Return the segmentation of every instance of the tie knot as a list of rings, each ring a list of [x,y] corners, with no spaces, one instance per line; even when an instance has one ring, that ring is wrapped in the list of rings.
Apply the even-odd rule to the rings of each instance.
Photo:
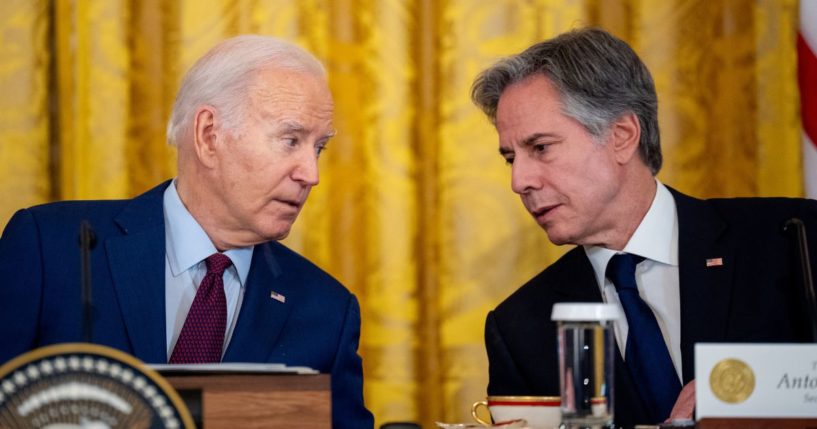
[[[646,258],[626,253],[614,255],[609,262],[606,271],[606,275],[613,283],[617,290],[628,289],[637,290],[635,279],[635,269],[638,263],[642,262]]]
[[[205,262],[207,269],[207,274],[214,274],[220,277],[228,267],[232,265],[231,259],[227,256],[221,253],[216,253],[206,258]]]

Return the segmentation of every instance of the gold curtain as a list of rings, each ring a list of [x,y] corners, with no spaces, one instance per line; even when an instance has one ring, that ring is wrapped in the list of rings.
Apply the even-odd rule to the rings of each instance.
[[[123,0],[5,0],[0,25],[0,226],[19,208],[57,199],[122,198],[134,196],[175,173],[175,155],[165,144],[164,127],[181,74],[216,41],[240,33],[262,33],[291,39],[315,53],[327,66],[336,100],[336,126],[339,132],[322,161],[322,179],[287,242],[340,279],[360,297],[363,315],[361,350],[364,360],[366,402],[378,421],[415,420],[430,428],[435,420],[468,421],[470,403],[486,395],[487,364],[481,337],[485,314],[523,282],[567,250],[551,246],[509,188],[509,171],[497,154],[496,133],[468,99],[470,83],[482,68],[539,40],[580,25],[601,25],[630,42],[652,70],[658,87],[665,163],[661,181],[696,196],[802,195],[795,46],[797,0],[673,0],[662,2],[627,0]]]

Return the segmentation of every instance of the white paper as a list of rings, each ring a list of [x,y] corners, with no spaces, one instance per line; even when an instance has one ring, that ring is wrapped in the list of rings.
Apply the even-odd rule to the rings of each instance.
[[[284,364],[268,363],[215,363],[213,364],[149,364],[148,367],[160,373],[168,373],[172,372],[179,373],[254,373],[277,374],[318,374],[318,371],[305,366],[288,366]]]
[[[817,418],[817,345],[813,344],[695,344],[696,393],[696,417],[700,419],[706,417],[722,417]],[[719,398],[713,390],[711,379],[713,370],[717,364],[729,359],[737,360],[747,365],[754,377],[754,387],[744,400],[732,404]]]

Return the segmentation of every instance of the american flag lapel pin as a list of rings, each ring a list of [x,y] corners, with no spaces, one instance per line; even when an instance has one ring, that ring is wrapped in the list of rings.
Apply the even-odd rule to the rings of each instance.
[[[270,298],[274,299],[282,303],[285,303],[286,299],[284,295],[281,294],[274,291],[271,291],[270,294]]]
[[[723,258],[717,257],[719,258],[710,258],[706,259],[706,267],[711,267],[722,266],[723,264]]]

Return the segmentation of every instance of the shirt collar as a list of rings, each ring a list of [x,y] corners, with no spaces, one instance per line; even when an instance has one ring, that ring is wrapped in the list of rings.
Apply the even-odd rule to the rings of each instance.
[[[215,247],[203,229],[185,207],[177,192],[175,178],[164,192],[163,200],[166,238],[166,250],[172,274],[175,277],[188,270],[217,251]],[[241,287],[245,286],[251,262],[254,246],[227,250],[223,253],[231,259],[239,278]]]
[[[650,208],[624,248],[623,252],[638,255],[654,261],[673,266],[678,266],[678,227],[676,205],[671,193],[661,182],[656,179],[656,193]],[[608,262],[617,251],[597,246],[583,246],[593,268],[599,285],[604,285],[605,271]]]

